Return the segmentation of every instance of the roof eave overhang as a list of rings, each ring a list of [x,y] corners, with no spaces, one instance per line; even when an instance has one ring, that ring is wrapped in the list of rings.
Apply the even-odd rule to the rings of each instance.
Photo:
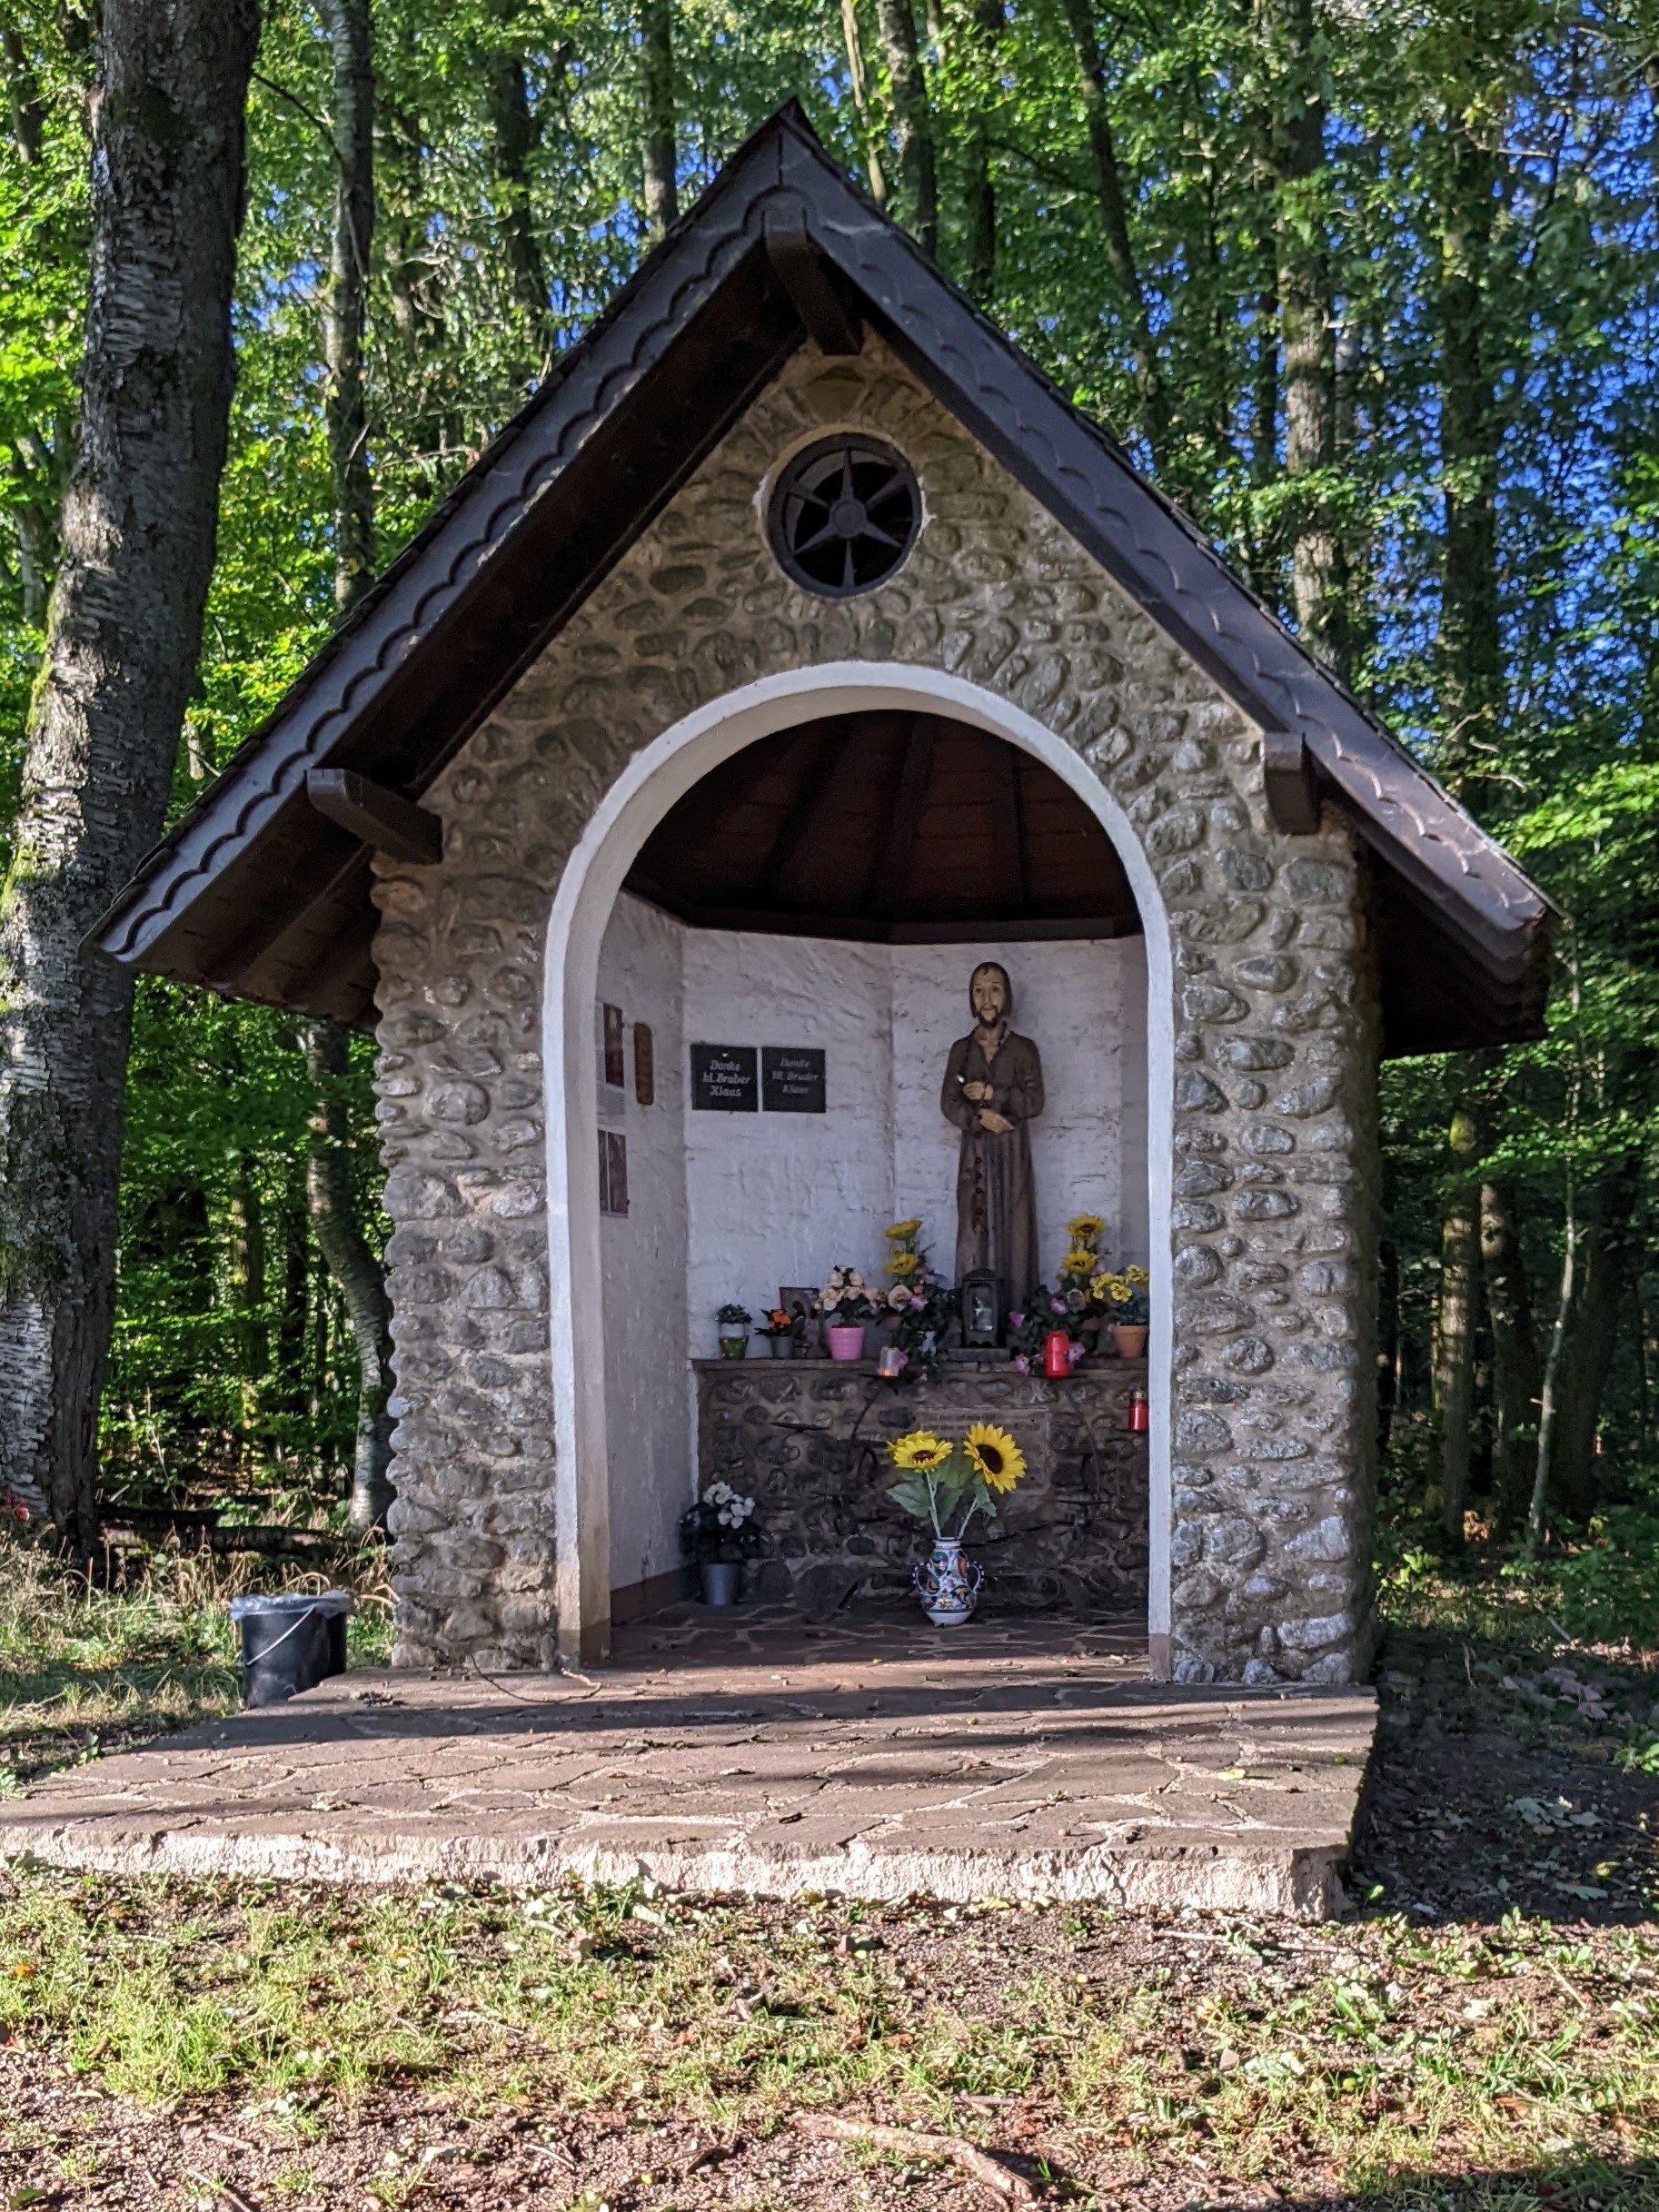
[[[782,114],[757,133],[456,491],[206,798],[176,826],[98,929],[96,942],[129,964],[252,996],[360,1018],[368,1009],[362,978],[321,1007],[307,987],[320,958],[318,931],[282,914],[295,868],[279,868],[263,905],[242,895],[256,846],[306,850],[305,880],[328,876],[333,899],[366,902],[368,862],[305,809],[304,775],[324,765],[380,770],[393,788],[415,797],[811,330],[829,350],[844,350],[860,315],[877,327],[919,377],[1277,748],[1303,746],[1317,783],[1492,993],[1463,1035],[1430,1021],[1424,1033],[1477,1045],[1536,1032],[1545,1002],[1549,906],[1515,864],[1302,649],[1105,434],[1070,406],[830,164],[799,115]],[[541,589],[538,620],[503,653],[479,610],[532,586]],[[1391,1050],[1444,1049],[1392,1036]],[[447,664],[450,679],[435,697],[430,672]],[[680,410],[652,403],[672,383]],[[827,281],[815,283],[806,243]],[[603,482],[621,454],[622,479]]]

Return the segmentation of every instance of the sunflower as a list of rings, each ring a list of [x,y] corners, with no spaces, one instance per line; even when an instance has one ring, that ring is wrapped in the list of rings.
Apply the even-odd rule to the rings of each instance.
[[[1088,1275],[1098,1263],[1098,1255],[1085,1246],[1078,1245],[1066,1254],[1061,1264],[1061,1272],[1068,1275]]]
[[[949,1456],[953,1446],[931,1433],[923,1431],[911,1433],[895,1441],[888,1449],[894,1464],[902,1470],[925,1473],[932,1472]]]
[[[973,1467],[990,1489],[1001,1493],[1010,1491],[1026,1473],[1027,1460],[1013,1437],[1004,1429],[984,1423],[978,1423],[969,1427],[963,1447]]]
[[[1078,1243],[1094,1243],[1102,1234],[1104,1224],[1102,1217],[1085,1214],[1074,1218],[1067,1224],[1067,1235]]]
[[[892,1275],[905,1276],[916,1272],[923,1264],[921,1255],[913,1252],[899,1251],[893,1254],[887,1264],[887,1272]]]
[[[915,1217],[891,1225],[883,1232],[885,1237],[890,1240],[899,1240],[913,1235],[921,1226],[920,1217]]]

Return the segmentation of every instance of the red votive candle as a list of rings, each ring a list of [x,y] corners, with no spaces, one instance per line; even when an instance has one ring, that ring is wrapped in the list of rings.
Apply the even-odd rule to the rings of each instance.
[[[1149,1428],[1149,1405],[1145,1394],[1138,1389],[1132,1391],[1128,1408],[1126,1426],[1131,1433],[1147,1433]]]
[[[1068,1334],[1062,1330],[1054,1330],[1048,1333],[1045,1340],[1044,1372],[1048,1378],[1063,1379],[1070,1376],[1071,1367]]]

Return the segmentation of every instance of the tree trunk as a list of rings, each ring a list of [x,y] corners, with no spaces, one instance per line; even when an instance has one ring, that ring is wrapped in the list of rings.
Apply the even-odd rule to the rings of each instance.
[[[1384,1235],[1379,1250],[1379,1277],[1376,1416],[1378,1457],[1386,1457],[1392,1443],[1395,1420],[1399,1412],[1400,1357],[1400,1275],[1398,1250],[1392,1235]]]
[[[22,37],[14,25],[0,25],[0,56],[5,64],[12,137],[21,162],[27,168],[38,160],[43,142],[45,117],[41,101],[39,84]]]
[[[986,306],[994,294],[996,269],[996,200],[990,164],[989,92],[1006,25],[1004,0],[977,0],[973,15],[975,40],[975,92],[967,123],[963,203],[965,233],[964,288],[978,305]]]
[[[1574,1519],[1586,1521],[1601,1502],[1601,1469],[1595,1446],[1610,1374],[1625,1309],[1625,1296],[1639,1241],[1634,1224],[1640,1219],[1641,1165],[1630,1156],[1617,1162],[1602,1181],[1588,1209],[1581,1249],[1582,1281],[1561,1388],[1554,1471],[1558,1500]]]
[[[1105,68],[1090,0],[1065,0],[1065,9],[1076,63],[1105,235],[1107,257],[1127,312],[1130,349],[1142,427],[1156,468],[1164,464],[1169,444],[1169,410],[1150,324],[1148,308],[1132,244],[1107,100]]]
[[[352,1529],[363,1533],[382,1523],[393,1494],[388,1474],[392,1422],[387,1407],[392,1380],[391,1311],[382,1265],[364,1237],[358,1217],[353,1186],[352,1146],[344,1097],[349,1047],[344,1031],[333,1023],[308,1024],[303,1039],[307,1067],[317,1092],[307,1164],[307,1197],[318,1246],[343,1297],[359,1366],[360,1384],[350,1517]]]
[[[1518,1195],[1506,1184],[1483,1183],[1480,1194],[1480,1232],[1482,1272],[1493,1350],[1494,1477],[1496,1529],[1500,1534],[1510,1534],[1525,1519],[1531,1475],[1535,1461],[1541,1364],[1520,1238]]]
[[[1474,1181],[1457,1183],[1447,1198],[1443,1231],[1437,1346],[1436,1401],[1439,1416],[1443,1529],[1448,1546],[1460,1549],[1464,1541],[1464,1516],[1468,1499],[1475,1387],[1475,1334],[1479,1280],[1479,1187]],[[1471,1163],[1479,1146],[1475,1117],[1461,1106],[1453,1113],[1448,1141],[1455,1166]]]
[[[1535,1557],[1545,1534],[1554,1470],[1563,1356],[1575,1312],[1580,1232],[1575,1191],[1569,1172],[1565,1214],[1563,1259],[1554,1321],[1541,1383],[1536,1457],[1527,1519],[1526,1552]]]
[[[1479,805],[1485,766],[1498,732],[1504,694],[1497,566],[1496,494],[1501,430],[1485,328],[1485,303],[1496,171],[1494,155],[1456,124],[1448,132],[1446,205],[1443,223],[1439,307],[1442,391],[1441,437],[1445,508],[1442,605],[1438,638],[1439,675],[1444,721],[1443,771],[1467,802]]]
[[[677,219],[676,88],[671,0],[644,0],[641,19],[645,118],[644,183],[647,218],[652,240],[660,240]]]
[[[1310,650],[1340,673],[1349,658],[1346,630],[1346,577],[1330,491],[1335,464],[1336,364],[1333,289],[1325,203],[1326,108],[1321,89],[1326,52],[1314,0],[1267,0],[1263,32],[1272,55],[1276,96],[1267,140],[1276,196],[1275,241],[1279,332],[1283,357],[1284,473],[1297,492],[1287,507],[1292,602],[1299,635]]]
[[[259,31],[253,0],[104,0],[98,34],[90,194],[93,248],[77,458],[65,504],[46,657],[30,721],[14,859],[0,903],[0,1481],[45,1493],[62,1542],[88,1556],[96,1540],[95,1430],[112,1320],[123,1096],[132,1006],[131,974],[82,952],[82,941],[162,830],[184,710],[198,658],[233,373],[229,311],[243,201],[245,91]]]
[[[853,102],[865,142],[868,175],[871,195],[878,206],[885,209],[888,203],[888,189],[879,157],[869,96],[868,75],[857,12],[857,0],[841,0],[841,23]]]
[[[266,1260],[263,1213],[259,1189],[248,1155],[240,1156],[230,1209],[228,1269],[232,1305],[236,1316],[237,1363],[243,1383],[243,1421],[245,1426],[256,1416],[257,1387],[268,1369],[269,1349],[264,1317]]]
[[[348,612],[372,580],[374,563],[373,496],[369,457],[364,349],[369,260],[374,216],[373,110],[374,92],[370,0],[323,0],[333,55],[333,129],[336,164],[335,203],[329,277],[323,298],[324,353],[329,375],[325,416],[335,502],[335,602],[342,614]]]
[[[530,161],[537,137],[522,52],[503,45],[492,54],[487,66],[486,93],[493,155],[495,218],[516,301],[523,315],[538,375],[545,373],[551,355],[550,303],[544,263],[535,232],[531,203]],[[496,13],[505,36],[513,0],[497,0]]]
[[[878,21],[887,66],[903,199],[903,217],[929,258],[937,259],[939,249],[939,214],[933,127],[911,0],[878,0]]]

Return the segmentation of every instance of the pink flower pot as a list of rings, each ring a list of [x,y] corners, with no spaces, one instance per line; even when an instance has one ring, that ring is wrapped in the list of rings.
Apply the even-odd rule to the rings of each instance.
[[[863,1356],[865,1339],[865,1324],[832,1324],[827,1326],[825,1333],[831,1360],[848,1364],[860,1360]]]

